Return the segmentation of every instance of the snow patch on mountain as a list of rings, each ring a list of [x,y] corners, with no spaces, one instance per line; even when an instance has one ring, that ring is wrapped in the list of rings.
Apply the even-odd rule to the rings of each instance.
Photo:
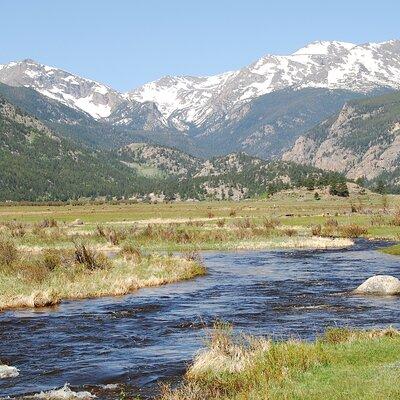
[[[0,66],[0,82],[12,86],[20,86],[31,87],[46,96],[59,101],[67,106],[84,111],[96,119],[108,117],[112,111],[123,99],[122,95],[116,91],[106,86],[91,80],[79,77],[68,72],[41,64],[29,59],[18,62],[13,62]]]
[[[341,49],[339,48],[350,50],[357,45],[352,43],[347,42],[333,41],[316,41],[309,44],[293,53],[293,55],[325,55],[329,54],[332,50],[335,51],[335,49]]]

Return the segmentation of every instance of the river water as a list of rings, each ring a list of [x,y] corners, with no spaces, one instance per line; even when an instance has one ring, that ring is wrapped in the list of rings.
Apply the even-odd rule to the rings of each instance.
[[[20,375],[13,379],[0,380],[0,397],[13,397],[63,386],[67,381],[76,390],[93,390],[100,399],[112,398],[114,394],[101,389],[102,385],[116,383],[125,385],[134,393],[152,396],[160,381],[178,381],[194,353],[204,345],[205,330],[217,320],[231,322],[238,331],[283,339],[289,337],[311,339],[330,326],[372,327],[392,325],[400,328],[400,297],[375,298],[349,295],[349,291],[373,274],[388,274],[400,276],[400,264],[397,258],[374,251],[383,244],[358,241],[355,246],[345,250],[313,251],[295,250],[291,251],[213,252],[203,253],[209,275],[189,281],[156,288],[144,289],[125,297],[65,302],[52,309],[14,311],[0,314],[0,360],[20,369]]]

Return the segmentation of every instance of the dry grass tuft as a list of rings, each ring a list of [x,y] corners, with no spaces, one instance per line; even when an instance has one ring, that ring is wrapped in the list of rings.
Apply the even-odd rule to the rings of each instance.
[[[348,238],[356,238],[367,234],[368,233],[368,229],[359,225],[353,223],[353,224],[344,225],[340,227],[339,228],[339,229],[341,236]]]
[[[337,220],[332,218],[330,218],[326,220],[324,224],[325,227],[336,228],[340,225],[339,224]]]
[[[110,260],[102,253],[98,253],[82,244],[75,243],[75,261],[83,266],[89,270],[103,269],[108,268],[111,266]]]
[[[389,224],[393,226],[400,226],[400,208],[398,208],[394,214],[392,219],[391,219]]]
[[[0,266],[2,265],[9,266],[18,259],[18,251],[15,245],[12,241],[8,240],[0,240]]]
[[[277,227],[281,224],[280,220],[276,218],[264,218],[262,222],[263,226],[268,229],[273,229]]]
[[[283,231],[282,231],[285,236],[292,237],[297,236],[298,232],[296,229],[290,228],[285,228],[287,229],[283,229]]]
[[[216,221],[217,226],[221,228],[224,227],[226,222],[225,219],[220,219]]]
[[[258,339],[250,337],[245,337],[233,338],[232,329],[229,325],[220,323],[215,325],[211,333],[208,348],[199,352],[195,358],[194,362],[188,371],[187,376],[190,378],[200,379],[209,375],[220,374],[235,374],[249,368],[254,363],[258,356],[269,350],[270,345],[270,341],[263,339]]]
[[[322,232],[322,228],[320,224],[316,225],[315,225],[311,227],[311,232],[312,236],[321,236]]]

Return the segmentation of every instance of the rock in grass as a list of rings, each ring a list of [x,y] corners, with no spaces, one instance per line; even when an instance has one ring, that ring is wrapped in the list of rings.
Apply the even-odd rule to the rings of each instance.
[[[0,365],[0,379],[4,379],[17,377],[19,375],[19,371],[17,368],[10,366],[4,365]]]
[[[74,220],[71,224],[72,225],[84,225],[84,222],[82,220],[78,219]]]
[[[398,278],[388,275],[377,275],[371,277],[354,290],[354,293],[359,294],[382,295],[400,295],[400,281]]]

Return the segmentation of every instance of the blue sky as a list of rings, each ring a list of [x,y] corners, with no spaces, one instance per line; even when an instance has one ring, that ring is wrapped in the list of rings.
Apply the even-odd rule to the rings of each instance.
[[[360,43],[400,38],[400,2],[396,0],[361,1],[357,0],[334,0],[330,1],[298,0],[263,1],[259,0],[109,0],[2,0],[0,6],[1,19],[0,30],[0,63],[27,58],[32,58],[40,62],[62,68],[77,74],[103,82],[121,91],[125,91],[165,75],[208,75],[242,67],[268,53],[277,54],[289,54],[309,42],[317,40],[338,40]]]

